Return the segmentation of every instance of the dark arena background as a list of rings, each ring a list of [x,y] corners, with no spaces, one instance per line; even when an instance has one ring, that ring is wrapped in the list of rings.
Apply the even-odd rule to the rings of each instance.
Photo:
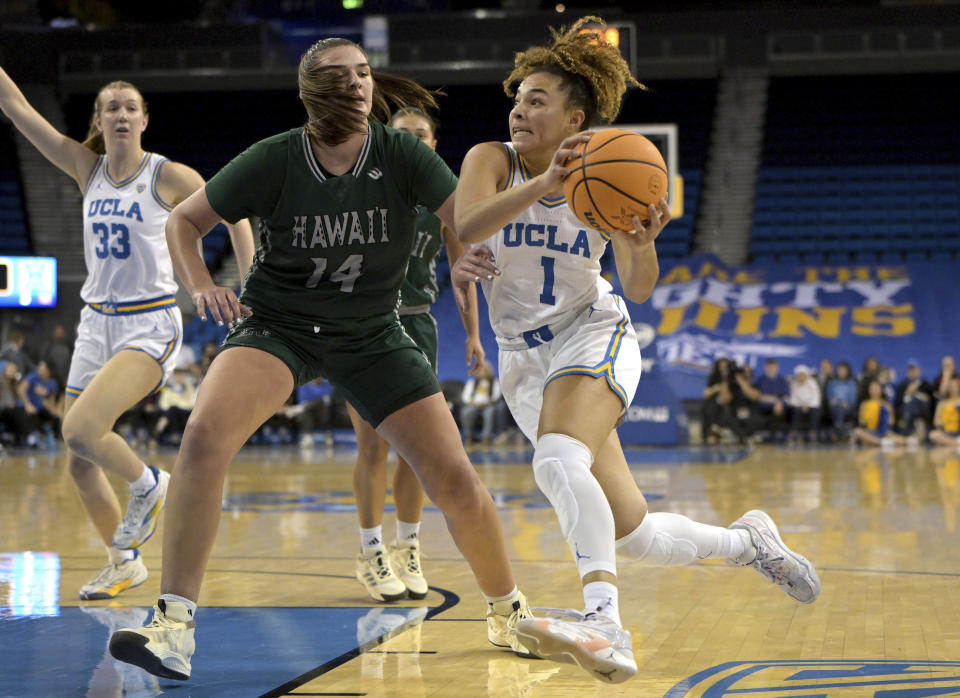
[[[643,376],[618,432],[649,508],[725,527],[749,509],[764,508],[777,522],[784,540],[818,567],[823,591],[815,604],[798,605],[752,570],[709,560],[678,568],[619,563],[621,612],[640,672],[615,687],[594,680],[574,665],[520,658],[487,642],[484,601],[437,508],[427,501],[421,535],[429,592],[423,601],[373,602],[354,575],[359,528],[351,475],[358,447],[340,394],[299,392],[244,445],[227,475],[220,528],[201,593],[193,674],[187,682],[160,679],[112,658],[106,648],[111,631],[146,623],[159,591],[162,529],[142,550],[151,576],[116,598],[81,602],[77,592],[103,565],[103,546],[77,495],[57,420],[86,277],[82,236],[82,196],[75,183],[43,157],[6,118],[0,118],[0,689],[0,696],[662,696],[923,697],[960,695],[960,459],[957,434],[960,264],[960,1],[880,0],[570,3],[529,0],[176,0],[146,4],[108,0],[4,0],[0,5],[0,64],[40,114],[62,133],[83,141],[98,89],[116,79],[136,84],[150,107],[143,148],[191,166],[208,179],[248,145],[305,123],[295,70],[301,54],[318,39],[340,35],[364,46],[375,70],[403,75],[440,91],[436,150],[456,174],[472,144],[510,139],[506,118],[513,103],[501,86],[519,50],[549,41],[549,30],[598,14],[645,89],[630,88],[615,124],[647,133],[668,159],[673,218],[656,241],[660,281],[646,304],[627,303],[643,356]],[[580,608],[579,581],[555,514],[533,478],[530,447],[501,401],[492,405],[489,430],[465,416],[464,336],[444,254],[438,259],[439,378],[472,462],[497,503],[517,581],[535,607]],[[184,348],[171,384],[122,417],[114,428],[149,464],[171,470],[197,385],[225,332],[198,318],[190,296],[180,290]],[[203,257],[218,284],[239,288],[241,278],[224,225],[203,239]],[[52,369],[51,421],[32,420],[24,400],[40,362]],[[867,386],[878,381],[889,410],[889,431],[871,440],[856,429],[879,431]],[[480,332],[489,362],[497,367],[497,348],[481,293]],[[817,383],[821,402],[806,411],[790,395],[804,380]],[[611,249],[602,260],[604,275],[620,290]],[[389,491],[383,531],[392,540],[395,518]]]

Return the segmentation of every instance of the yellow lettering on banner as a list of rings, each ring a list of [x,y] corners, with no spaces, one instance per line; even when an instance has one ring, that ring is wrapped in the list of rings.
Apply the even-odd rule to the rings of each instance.
[[[693,323],[705,329],[712,330],[717,329],[721,316],[729,309],[725,306],[718,305],[701,300],[699,306],[697,314],[693,321]]]
[[[909,270],[905,267],[899,266],[893,266],[891,267],[881,267],[877,268],[877,279],[882,281],[893,280],[910,280]]]
[[[679,265],[671,270],[669,273],[659,280],[659,286],[667,285],[677,283],[685,283],[693,280],[690,270],[686,265]]]
[[[739,335],[748,335],[757,334],[760,330],[760,324],[762,319],[769,310],[764,307],[754,307],[752,308],[739,308],[735,309],[738,319],[737,324],[734,330],[734,334]]]
[[[804,337],[804,329],[817,336],[822,337],[837,338],[840,333],[840,321],[847,308],[813,308],[813,315],[797,308],[786,306],[775,308],[777,316],[777,325],[768,337]]]
[[[741,270],[736,272],[733,278],[733,283],[744,284],[758,284],[763,283],[763,273],[752,273],[745,270]]]
[[[818,267],[805,267],[804,272],[804,281],[807,283],[812,283],[818,281],[820,276]],[[829,267],[825,271],[829,272]]]
[[[857,307],[852,310],[853,325],[851,330],[853,334],[864,336],[902,336],[914,334],[916,328],[913,313],[913,305],[908,303],[895,306],[885,306]]]
[[[669,307],[661,309],[661,323],[657,330],[657,335],[668,335],[677,331],[683,322],[683,318],[689,306],[681,307]]]

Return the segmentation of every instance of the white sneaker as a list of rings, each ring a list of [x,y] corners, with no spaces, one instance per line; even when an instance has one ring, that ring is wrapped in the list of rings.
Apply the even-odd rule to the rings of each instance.
[[[792,551],[784,544],[772,519],[764,511],[752,510],[747,512],[727,528],[746,530],[757,553],[755,559],[747,560],[732,558],[730,562],[742,566],[751,565],[762,575],[770,581],[780,586],[787,595],[802,603],[813,603],[821,592],[821,584],[815,568],[806,558]]]
[[[134,558],[118,564],[109,563],[102,568],[92,580],[83,586],[79,592],[79,600],[96,600],[113,598],[124,591],[142,584],[148,578],[148,572],[138,551]]]
[[[356,577],[366,589],[370,596],[378,601],[391,602],[403,599],[407,592],[405,585],[395,574],[391,568],[388,556],[382,546],[358,554],[355,567]]]
[[[411,599],[424,599],[429,589],[421,568],[421,553],[418,541],[408,543],[398,543],[390,546],[389,557],[391,568],[396,571],[398,577],[405,587],[407,592],[407,596]]]
[[[177,602],[168,603],[160,599],[154,609],[154,616],[151,623],[141,628],[125,628],[117,631],[111,636],[109,647],[111,655],[120,661],[138,666],[150,673],[163,678],[185,680],[189,678],[191,671],[190,659],[195,650],[195,621],[191,612],[185,604]]]
[[[511,649],[518,656],[530,658],[538,656],[519,642],[516,632],[517,624],[525,619],[533,617],[524,595],[519,592],[517,598],[512,601],[501,601],[489,604],[486,616],[488,631],[488,639],[494,646]]]
[[[593,612],[584,614],[571,610],[549,609],[554,615],[542,618],[531,618],[520,621],[517,626],[517,635],[521,643],[538,656],[555,661],[576,663],[596,679],[610,683],[621,683],[635,675],[638,670],[633,653],[630,633],[606,616]]]
[[[148,466],[156,478],[156,483],[153,488],[143,495],[131,496],[126,512],[113,537],[113,545],[120,549],[134,549],[139,547],[152,536],[156,528],[167,490],[170,477],[169,473],[160,470],[153,466]]]

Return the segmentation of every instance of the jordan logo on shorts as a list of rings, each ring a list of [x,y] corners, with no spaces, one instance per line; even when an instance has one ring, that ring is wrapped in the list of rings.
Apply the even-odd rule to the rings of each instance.
[[[548,325],[545,325],[535,329],[527,331],[522,333],[522,337],[529,347],[535,347],[545,343],[551,341],[554,337]]]

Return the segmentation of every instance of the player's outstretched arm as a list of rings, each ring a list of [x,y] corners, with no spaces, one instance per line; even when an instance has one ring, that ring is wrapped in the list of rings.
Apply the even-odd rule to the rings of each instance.
[[[4,70],[0,67],[0,108],[22,134],[52,163],[76,181],[81,190],[91,170],[97,161],[98,155],[75,140],[59,132],[41,115],[29,103],[19,88]]]

